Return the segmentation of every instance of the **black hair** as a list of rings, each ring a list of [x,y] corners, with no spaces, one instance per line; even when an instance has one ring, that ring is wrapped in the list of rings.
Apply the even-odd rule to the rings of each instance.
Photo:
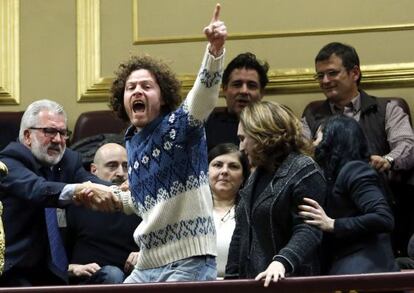
[[[360,67],[360,62],[359,57],[354,47],[349,45],[337,42],[333,42],[324,46],[319,52],[315,58],[315,63],[327,60],[334,54],[342,60],[342,63],[348,72],[356,66]],[[362,77],[362,73],[361,72],[358,80],[357,81],[358,86]]]
[[[239,151],[239,149],[235,144],[231,143],[222,143],[217,145],[210,150],[208,154],[208,163],[209,163],[215,158],[222,155],[233,153],[237,153],[241,164],[242,166],[243,178],[244,178],[243,182],[248,178],[249,174],[249,166],[248,161],[247,159],[243,153]]]
[[[323,169],[328,180],[335,180],[340,170],[348,161],[359,160],[368,162],[370,157],[367,140],[362,129],[356,120],[342,115],[336,115],[325,120],[321,126],[323,135],[322,141],[318,145],[315,150],[315,159],[322,168]]]
[[[222,81],[223,87],[227,87],[230,77],[231,73],[236,69],[240,69],[244,68],[254,70],[258,73],[260,83],[261,91],[265,88],[269,80],[268,81],[267,73],[269,69],[269,63],[259,60],[254,54],[250,52],[245,52],[247,53],[242,53],[237,56],[233,59],[230,62],[225,69],[223,73]]]

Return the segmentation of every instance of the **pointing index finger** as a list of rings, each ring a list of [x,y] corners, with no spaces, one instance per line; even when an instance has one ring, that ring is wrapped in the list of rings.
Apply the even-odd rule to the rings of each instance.
[[[217,3],[215,8],[211,22],[214,22],[219,20],[219,16],[221,8],[221,5],[218,3]]]

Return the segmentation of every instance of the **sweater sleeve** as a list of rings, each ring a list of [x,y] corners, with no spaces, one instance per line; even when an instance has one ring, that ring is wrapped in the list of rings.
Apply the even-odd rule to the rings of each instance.
[[[115,185],[111,185],[110,187],[113,194],[118,197],[121,202],[122,206],[122,210],[125,214],[129,215],[134,214],[138,215],[139,213],[136,208],[134,204],[132,196],[130,191],[122,191],[119,186]]]
[[[219,95],[219,93],[224,63],[225,50],[222,55],[216,58],[208,52],[208,48],[207,46],[201,66],[194,85],[190,92],[188,94],[185,103],[188,109],[190,116],[197,120],[202,121],[206,120],[208,116],[215,106]]]

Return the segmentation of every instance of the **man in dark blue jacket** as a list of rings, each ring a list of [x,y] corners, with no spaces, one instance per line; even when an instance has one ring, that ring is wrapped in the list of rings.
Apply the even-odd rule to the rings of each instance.
[[[49,100],[40,100],[29,105],[22,118],[19,135],[19,142],[11,142],[0,154],[0,160],[7,165],[9,173],[2,181],[0,185],[0,197],[4,207],[3,221],[6,240],[5,263],[4,272],[0,279],[0,286],[21,286],[65,284],[67,280],[67,259],[57,225],[56,207],[63,207],[78,196],[82,196],[87,192],[88,186],[94,186],[89,181],[108,185],[109,183],[99,179],[85,170],[82,166],[81,155],[66,148],[66,142],[70,134],[67,128],[67,117],[61,105]],[[107,211],[115,210],[119,203],[116,197],[110,191],[91,198],[90,207],[102,207]]]

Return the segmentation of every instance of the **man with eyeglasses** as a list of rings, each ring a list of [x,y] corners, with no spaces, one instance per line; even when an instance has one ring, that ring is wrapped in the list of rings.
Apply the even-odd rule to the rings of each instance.
[[[341,114],[348,116],[357,120],[363,129],[368,141],[371,155],[370,160],[371,165],[386,177],[392,172],[406,172],[404,176],[412,176],[405,171],[412,170],[414,163],[414,137],[408,114],[395,101],[384,98],[380,99],[368,94],[360,88],[361,73],[359,57],[355,49],[349,45],[335,42],[326,45],[320,50],[315,59],[315,67],[316,71],[315,78],[319,83],[320,87],[327,99],[320,107],[308,107],[303,114],[302,121],[304,135],[309,138],[315,138],[319,126],[324,119],[332,115]],[[399,191],[393,190],[395,195],[402,192],[408,193],[406,189],[401,189],[402,184],[398,184]],[[400,199],[404,196],[400,194]]]
[[[91,193],[92,188],[111,184],[98,178],[83,168],[80,154],[66,148],[66,142],[71,133],[67,130],[67,116],[61,105],[49,100],[39,100],[29,105],[24,114],[21,121],[19,136],[19,142],[11,142],[5,149],[0,152],[0,158],[8,167],[8,174],[0,183],[0,196],[4,206],[3,222],[6,240],[5,265],[3,274],[0,278],[0,286],[54,285],[67,283],[67,259],[57,222],[56,207],[63,207],[72,201]],[[116,210],[121,202],[110,192],[103,192],[88,201],[88,206],[108,211]]]
[[[313,138],[321,121],[326,117],[337,114],[343,114],[358,120],[365,132],[372,152],[371,161],[372,166],[381,172],[389,170],[406,170],[414,166],[414,158],[412,151],[414,144],[414,137],[408,116],[396,102],[385,99],[378,99],[368,94],[360,88],[361,73],[358,54],[354,48],[345,44],[335,42],[328,44],[321,49],[315,59],[316,72],[315,77],[327,99],[325,103],[319,108],[313,109],[309,108],[303,115],[302,119],[304,135],[309,138]]]

